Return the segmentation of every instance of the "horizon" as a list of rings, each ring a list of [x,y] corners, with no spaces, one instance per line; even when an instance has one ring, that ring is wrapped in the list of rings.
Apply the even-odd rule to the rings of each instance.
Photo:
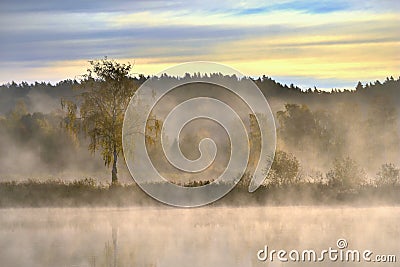
[[[314,92],[316,90],[327,92],[334,92],[336,89],[336,92],[355,91],[358,84],[358,82],[361,82],[363,86],[371,84],[375,84],[378,80],[381,84],[382,83],[389,79],[394,79],[394,81],[400,81],[400,77],[387,76],[384,78],[373,81],[369,81],[365,82],[358,81],[355,82],[353,87],[344,88],[334,87],[330,88],[310,87],[306,88],[299,85],[293,82],[286,83],[278,80],[270,76],[264,74],[259,76],[244,76],[244,78],[249,78],[255,81],[259,79],[263,79],[264,76],[270,79],[283,87],[290,87],[291,83],[296,88],[300,89],[301,91],[305,92],[310,89]],[[43,81],[37,80],[31,81],[23,80],[18,82],[14,81],[15,80],[0,84],[0,87],[6,86],[7,87],[11,86],[14,82],[17,86],[21,86],[23,83],[27,83],[29,87],[30,86],[35,86],[35,83],[41,84],[45,83],[46,85],[49,84],[52,86],[56,86],[60,83],[66,81],[75,81],[80,82],[79,81],[76,76],[74,79],[68,78],[62,80],[54,81]],[[139,74],[135,73],[136,74],[129,77],[136,79],[140,79],[140,75],[143,75],[146,79],[157,75],[149,75]],[[171,77],[180,77],[182,76],[168,75]],[[210,72],[206,74],[211,74]]]

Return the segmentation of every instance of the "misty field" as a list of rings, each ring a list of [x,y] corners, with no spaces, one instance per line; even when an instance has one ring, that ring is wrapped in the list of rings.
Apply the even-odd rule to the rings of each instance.
[[[266,76],[256,79],[218,73],[185,75],[181,78],[164,75],[156,79],[157,83],[166,84],[180,80],[193,85],[186,88],[178,87],[142,121],[144,126],[138,133],[146,143],[145,150],[133,145],[126,150],[122,143],[124,115],[131,97],[150,78],[129,75],[131,66],[105,59],[90,61],[92,70],[80,80],[64,80],[54,85],[43,83],[11,83],[0,86],[0,225],[0,266],[12,267],[27,266],[93,267],[252,266],[397,266],[400,259],[400,118],[399,77],[357,85],[356,89],[324,91],[316,88],[303,90],[293,85],[284,85]],[[224,101],[234,108],[249,137],[233,150],[228,135],[220,124],[200,120],[187,124],[181,135],[166,137],[166,143],[179,144],[183,156],[193,161],[201,157],[200,141],[211,136],[219,152],[204,172],[191,173],[175,167],[163,153],[162,128],[170,112],[184,100],[206,96]],[[232,164],[231,176],[241,178],[236,187],[222,199],[205,207],[192,209],[171,208],[156,201],[144,193],[137,185],[165,186],[165,181],[152,180],[136,184],[131,177],[138,174],[127,167],[127,158],[124,153],[131,149],[149,157],[153,167],[171,183],[183,186],[194,187],[215,183],[216,187],[232,186],[227,182],[218,180],[230,163],[231,154],[248,155],[246,172],[236,171],[237,164]],[[379,263],[332,262],[327,258],[321,262],[301,262],[259,261],[258,252],[267,246],[270,250],[316,250],[337,249],[339,239],[345,239],[350,250],[372,251],[372,256],[390,256],[393,262]],[[261,162],[262,133],[272,128],[256,124],[257,115],[232,94],[212,83],[205,83],[208,79],[230,83],[255,83],[270,104],[276,138],[266,138],[277,150]],[[264,167],[260,176],[264,181],[253,194],[248,192],[251,177],[260,162]],[[148,106],[143,97],[138,100],[138,111]],[[148,90],[149,100],[157,92]],[[144,162],[136,157],[139,167]],[[201,111],[210,107],[199,105]],[[132,132],[137,132],[133,122]],[[146,170],[142,177],[148,177]]]
[[[300,250],[309,249],[320,250],[335,247],[338,239],[343,238],[347,240],[349,249],[370,250],[376,255],[396,255],[399,261],[400,207],[361,208],[339,207],[334,208],[300,207],[257,207],[250,208],[206,207],[194,209],[163,208],[134,208],[124,209],[110,208],[22,209],[0,209],[0,238],[1,242],[0,257],[3,266],[29,266],[33,267],[52,266],[117,266],[121,267],[134,266],[309,266],[310,263],[301,263],[260,262],[257,258],[257,252],[267,244],[271,249]],[[325,261],[321,263],[311,263],[318,266],[365,266],[366,263],[346,263]],[[380,263],[379,266],[397,266],[393,263]],[[367,266],[376,266],[372,262]]]

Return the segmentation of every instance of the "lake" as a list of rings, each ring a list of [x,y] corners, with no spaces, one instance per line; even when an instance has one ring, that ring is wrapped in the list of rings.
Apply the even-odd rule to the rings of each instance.
[[[191,209],[182,209],[166,207],[158,208],[136,207],[138,208],[72,208],[0,209],[0,265],[5,267],[23,266],[36,267],[49,266],[72,267],[85,266],[89,267],[100,266],[114,267],[141,266],[163,267],[182,266],[345,266],[396,266],[396,263],[364,263],[332,262],[326,257],[323,262],[298,262],[290,261],[284,264],[275,257],[273,261],[259,261],[257,253],[267,246],[269,250],[301,251],[311,249],[319,251],[331,248],[338,249],[337,241],[344,238],[347,243],[347,249],[364,251],[371,250],[374,255],[397,255],[397,265],[400,260],[400,207],[384,207],[364,208],[342,207],[206,207]]]

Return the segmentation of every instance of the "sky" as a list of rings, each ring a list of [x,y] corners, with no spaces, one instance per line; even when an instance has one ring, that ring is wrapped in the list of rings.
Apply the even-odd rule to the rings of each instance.
[[[67,78],[73,79],[84,73],[89,65],[88,60],[108,57],[123,62],[135,63],[133,72],[151,75],[180,63],[197,60],[218,62],[231,66],[247,76],[257,77],[265,74],[282,83],[293,83],[303,88],[313,87],[324,88],[354,88],[358,81],[367,82],[383,79],[387,76],[399,77],[400,73],[400,0],[346,0],[326,1],[322,0],[296,1],[287,0],[279,1],[217,1],[213,0],[191,1],[126,0],[120,1],[92,0],[86,1],[74,0],[68,1],[0,0],[0,83],[28,81],[49,81],[54,83]]]

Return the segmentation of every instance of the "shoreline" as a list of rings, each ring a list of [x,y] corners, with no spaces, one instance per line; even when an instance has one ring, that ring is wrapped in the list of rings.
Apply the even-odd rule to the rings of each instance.
[[[69,183],[54,181],[41,182],[35,181],[28,181],[20,183],[14,182],[6,182],[0,183],[0,209],[13,208],[114,208],[133,208],[138,207],[175,208],[166,204],[160,203],[141,190],[136,184],[110,186],[98,185],[82,180]],[[384,206],[393,207],[400,207],[400,186],[394,186],[378,187],[366,186],[351,190],[341,190],[326,185],[311,183],[304,184],[294,184],[281,187],[262,187],[253,193],[248,193],[246,185],[238,185],[221,199],[205,206],[212,207],[311,207],[380,207]]]

